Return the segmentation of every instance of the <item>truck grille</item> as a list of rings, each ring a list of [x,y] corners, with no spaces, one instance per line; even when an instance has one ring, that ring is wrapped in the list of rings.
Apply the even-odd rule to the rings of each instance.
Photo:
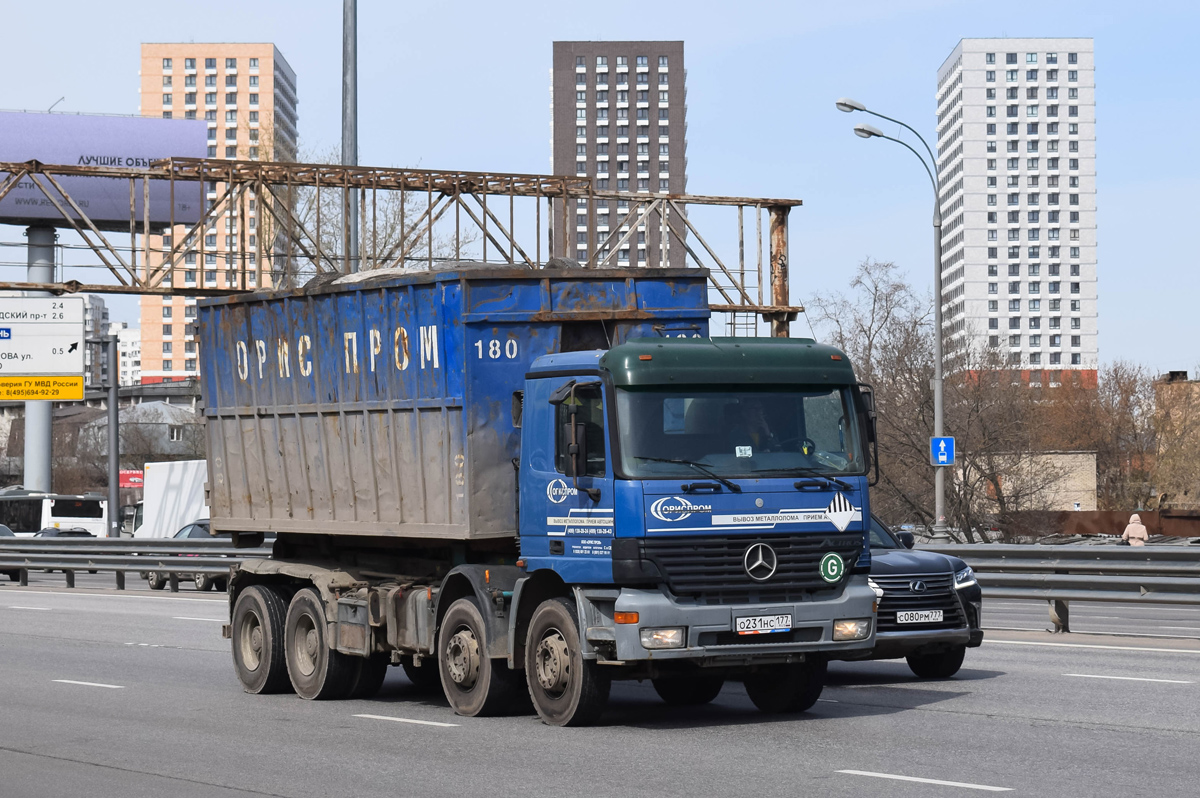
[[[847,573],[856,562],[861,552],[863,537],[861,532],[826,534],[785,534],[723,538],[688,536],[642,539],[642,557],[654,562],[666,579],[667,587],[674,596],[709,604],[730,603],[778,603],[804,600],[816,593],[839,593],[845,581],[832,585],[821,578],[819,568],[821,558],[830,551],[839,554],[845,562]],[[755,582],[745,571],[743,558],[748,548],[757,543],[766,543],[776,552],[777,570],[766,582]]]
[[[966,625],[961,605],[952,582],[953,576],[948,574],[871,575],[871,579],[885,592],[879,606],[877,620],[877,632],[958,629]],[[934,610],[943,610],[943,621],[939,623],[897,624],[896,612]],[[926,584],[926,591],[922,593],[911,592],[910,584],[917,579]]]

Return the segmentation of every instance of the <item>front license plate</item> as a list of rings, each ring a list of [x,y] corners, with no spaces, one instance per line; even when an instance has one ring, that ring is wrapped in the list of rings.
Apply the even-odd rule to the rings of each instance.
[[[735,618],[735,630],[739,635],[761,634],[790,631],[792,626],[792,616],[788,613],[779,615],[749,616]]]
[[[917,611],[897,612],[896,622],[901,624],[934,623],[943,621],[943,610],[930,610],[928,611]]]

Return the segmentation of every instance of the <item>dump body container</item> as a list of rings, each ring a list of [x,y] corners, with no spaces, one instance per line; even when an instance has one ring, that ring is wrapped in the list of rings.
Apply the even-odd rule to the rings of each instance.
[[[202,301],[199,311],[202,386],[207,429],[211,519],[214,530],[474,540],[517,535],[517,471],[520,392],[531,361],[546,353],[607,348],[635,337],[708,336],[707,273],[698,269],[561,270],[461,267],[452,270],[346,278],[316,288],[254,294]]]

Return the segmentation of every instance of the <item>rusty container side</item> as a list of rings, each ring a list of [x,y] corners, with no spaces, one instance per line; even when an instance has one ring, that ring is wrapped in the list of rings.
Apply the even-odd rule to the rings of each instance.
[[[603,348],[633,337],[708,335],[706,274],[699,270],[519,270],[476,267],[365,279],[285,292],[265,292],[202,302],[199,313],[203,391],[208,441],[211,518],[216,530],[334,534],[463,540],[516,536],[516,459],[520,433],[513,420],[514,394],[522,389],[525,373],[536,357],[566,349]]]

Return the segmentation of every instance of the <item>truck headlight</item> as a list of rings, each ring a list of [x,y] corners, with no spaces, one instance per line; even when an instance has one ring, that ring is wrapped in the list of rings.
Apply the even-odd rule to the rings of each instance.
[[[955,573],[955,585],[957,589],[962,589],[976,584],[977,582],[973,569],[969,566]]]
[[[871,630],[871,619],[850,619],[848,620],[835,620],[833,627],[833,639],[837,641],[860,640],[869,637]]]
[[[647,649],[659,649],[682,648],[685,643],[685,628],[641,628],[640,633],[640,640],[643,647]]]

